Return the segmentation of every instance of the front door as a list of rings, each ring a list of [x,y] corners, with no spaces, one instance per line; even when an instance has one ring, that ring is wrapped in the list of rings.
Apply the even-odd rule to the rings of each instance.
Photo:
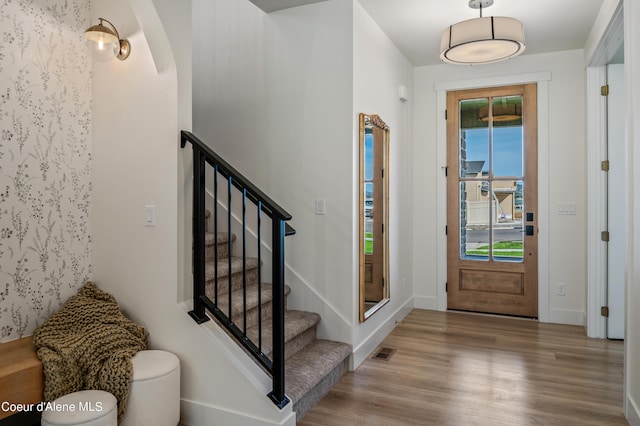
[[[447,299],[448,309],[531,317],[538,317],[537,294],[537,124],[536,84],[449,92],[447,96],[447,258],[448,268]]]

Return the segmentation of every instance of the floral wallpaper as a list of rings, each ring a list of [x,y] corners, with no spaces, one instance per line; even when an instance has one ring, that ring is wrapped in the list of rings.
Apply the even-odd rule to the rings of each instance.
[[[91,149],[90,144],[91,112],[91,58],[82,33],[90,24],[90,2],[86,0],[0,0],[0,343],[30,334],[90,277],[90,252],[89,216],[91,199]]]

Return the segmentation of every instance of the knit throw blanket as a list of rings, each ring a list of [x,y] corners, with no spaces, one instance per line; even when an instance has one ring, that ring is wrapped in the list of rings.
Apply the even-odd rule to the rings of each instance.
[[[42,362],[45,377],[44,390],[44,400],[52,401],[66,394],[81,390],[94,389],[102,390],[112,393],[118,401],[118,417],[120,421],[126,409],[133,371],[131,359],[138,351],[147,349],[147,345],[144,330],[122,314],[114,297],[98,288],[89,281],[53,315],[34,331],[33,340],[36,347],[38,356]]]

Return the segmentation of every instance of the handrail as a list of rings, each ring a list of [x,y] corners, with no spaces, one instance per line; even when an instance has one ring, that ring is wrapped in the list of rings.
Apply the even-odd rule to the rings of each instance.
[[[268,396],[279,408],[283,408],[289,401],[285,394],[285,358],[284,313],[285,309],[284,274],[284,236],[295,234],[295,230],[286,223],[292,216],[265,194],[194,135],[187,131],[182,131],[180,144],[183,149],[189,141],[193,147],[193,310],[188,313],[198,324],[208,321],[207,310],[272,376],[273,389]],[[227,211],[226,218],[229,235],[228,243],[228,283],[219,283],[218,272],[218,244],[216,236],[214,247],[214,301],[206,293],[205,202],[206,185],[205,178],[205,167],[208,163],[213,169],[214,200],[213,204],[214,234],[218,235],[218,175],[227,180]],[[246,203],[247,199],[256,204],[258,269],[258,341],[253,343],[247,334],[247,242]],[[232,260],[231,256],[232,212],[232,190],[235,186],[242,196],[242,232],[242,275],[243,327],[239,328],[232,320]],[[271,360],[262,350],[261,276],[262,211],[271,219],[271,241],[272,299],[271,306],[272,329]],[[218,296],[218,287],[228,288],[228,306]]]
[[[252,183],[242,174],[224,160],[203,142],[197,137],[190,132],[186,131],[181,131],[181,147],[184,148],[187,141],[197,146],[204,154],[208,162],[213,166],[209,160],[213,160],[218,166],[218,170],[225,178],[232,177],[234,186],[241,190],[245,188],[255,197],[250,199],[255,203],[261,200],[263,208],[285,221],[291,220],[292,216]]]

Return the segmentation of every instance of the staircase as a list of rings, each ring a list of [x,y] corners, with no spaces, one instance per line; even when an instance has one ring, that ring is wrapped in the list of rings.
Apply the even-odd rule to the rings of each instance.
[[[333,341],[317,339],[316,328],[321,319],[317,313],[295,310],[285,310],[285,391],[293,403],[293,409],[299,419],[329,390],[348,369],[348,358],[352,351],[350,345]],[[267,357],[271,358],[271,302],[272,288],[270,283],[258,283],[258,260],[254,258],[246,258],[246,287],[243,287],[243,258],[231,256],[231,291],[229,299],[229,262],[228,241],[232,238],[232,248],[236,238],[235,234],[209,232],[207,227],[205,242],[206,248],[206,295],[214,301],[216,292],[214,279],[216,239],[218,243],[218,300],[225,300],[220,305],[222,311],[228,316],[228,305],[227,300],[231,300],[232,321],[240,329],[246,329],[247,336],[254,342],[259,342],[259,334],[263,342],[262,351]],[[292,290],[286,285],[285,296]],[[243,308],[246,294],[246,311]],[[258,320],[261,316],[261,330]]]
[[[198,324],[214,319],[272,379],[273,389],[267,396],[281,409],[291,401],[297,418],[301,418],[338,380],[347,369],[351,346],[343,343],[317,339],[317,326],[321,319],[317,313],[287,309],[286,299],[291,290],[285,283],[284,245],[286,236],[295,234],[295,230],[286,223],[293,217],[190,132],[182,131],[181,136],[181,147],[189,143],[193,146],[193,310],[188,313]],[[205,208],[208,198],[213,212]],[[266,263],[270,274],[262,273]],[[257,253],[255,258],[248,253]]]

